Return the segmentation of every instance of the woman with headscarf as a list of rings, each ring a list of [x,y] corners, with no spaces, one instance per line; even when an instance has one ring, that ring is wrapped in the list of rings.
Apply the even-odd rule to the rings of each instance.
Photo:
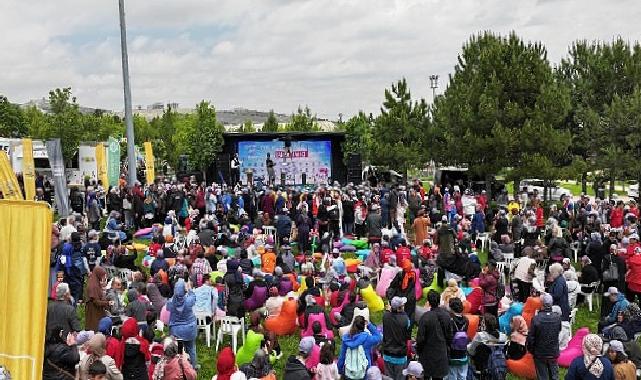
[[[189,283],[185,283],[183,279],[179,279],[175,285],[173,298],[167,304],[167,309],[170,313],[169,327],[171,335],[179,339],[183,340],[185,349],[189,355],[192,365],[197,365],[196,341],[197,331],[197,327],[196,318],[193,309],[197,298],[191,288]]]
[[[416,274],[414,270],[412,262],[406,259],[400,262],[401,269],[395,276],[386,292],[387,299],[390,300],[394,297],[405,297],[407,300],[405,304],[404,309],[410,319],[411,323],[414,324],[414,315],[416,304],[415,282],[417,281]]]
[[[269,362],[268,357],[263,349],[258,349],[255,354],[253,359],[251,363],[244,364],[240,367],[240,371],[245,374],[246,378],[251,379],[272,380],[276,380],[275,372],[272,368]]]
[[[217,371],[217,375],[213,376],[212,380],[245,380],[247,379],[244,373],[238,370],[235,363],[235,356],[231,348],[228,346],[222,350],[218,356],[216,365]]]
[[[152,380],[172,380],[176,379],[185,380],[195,380],[197,375],[196,371],[193,368],[186,357],[179,353],[178,345],[174,339],[168,336],[163,343],[163,355],[157,364],[155,365]]]
[[[525,320],[521,315],[517,315],[512,317],[511,324],[511,332],[509,344],[507,348],[506,358],[508,359],[517,360],[521,359],[526,353],[526,341],[528,333],[528,328],[527,324]]]
[[[243,281],[242,274],[238,271],[239,265],[238,260],[227,260],[227,271],[224,276],[223,279],[228,291],[227,298],[227,304],[226,306],[227,316],[235,316],[243,319],[245,313],[243,301],[244,301],[243,290],[244,283]]]
[[[567,380],[614,380],[614,373],[612,365],[609,359],[602,356],[603,341],[598,335],[592,334],[588,334],[583,339],[582,347],[583,355],[576,358],[572,361],[565,378]]]
[[[105,293],[103,289],[106,284],[107,275],[105,269],[99,266],[96,266],[90,276],[87,283],[86,294],[85,319],[85,329],[94,331],[97,329],[100,319],[106,315],[106,310],[110,305],[111,301],[107,300]]]
[[[453,298],[457,298],[461,300],[461,302],[466,300],[465,295],[458,285],[456,279],[452,278],[447,281],[447,286],[441,294],[441,304],[445,309],[449,310],[449,301]]]
[[[611,340],[608,349],[608,357],[611,361],[613,366],[615,380],[636,380],[637,378],[635,365],[632,361],[628,360],[628,356],[626,353],[624,345],[621,341],[615,340]]]
[[[602,264],[603,258],[608,252],[609,247],[604,246],[602,242],[602,238],[600,232],[592,232],[590,235],[590,241],[586,247],[585,254],[589,257],[593,264],[595,268],[602,269]],[[600,273],[598,277],[601,277]]]
[[[108,380],[123,380],[123,375],[116,365],[114,359],[106,354],[106,339],[105,335],[99,333],[94,335],[87,343],[87,355],[80,362],[79,368],[80,380],[86,380],[90,378],[88,372],[91,365],[97,361],[101,361],[106,367],[107,371],[105,379]]]
[[[121,336],[120,346],[115,358],[116,365],[121,371],[125,379],[148,380],[147,362],[151,361],[151,356],[149,348],[149,344],[143,337],[139,336],[139,332],[138,321],[134,318],[128,318],[123,324],[120,330]]]
[[[156,283],[154,282],[149,282],[146,286],[147,292],[147,296],[150,301],[155,312],[159,315],[163,307],[166,303],[166,299],[162,295]]]

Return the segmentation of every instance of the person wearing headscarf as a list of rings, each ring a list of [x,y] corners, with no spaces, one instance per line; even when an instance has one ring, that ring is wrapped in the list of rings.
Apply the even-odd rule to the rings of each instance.
[[[89,379],[89,373],[88,375],[89,368],[94,362],[101,361],[106,367],[107,371],[105,379],[108,380],[123,380],[123,375],[116,365],[114,359],[108,355],[106,355],[106,342],[107,338],[103,334],[99,333],[93,336],[87,343],[87,351],[88,355],[81,359],[79,367],[80,380],[85,380]]]
[[[226,310],[228,316],[235,316],[243,319],[245,313],[243,301],[244,301],[243,290],[244,283],[243,281],[242,274],[238,271],[239,265],[238,260],[228,260],[227,265],[227,271],[222,279],[228,290]]]
[[[143,337],[139,336],[139,332],[138,321],[134,318],[129,318],[123,324],[120,330],[121,336],[120,346],[116,354],[115,361],[116,365],[121,371],[125,379],[133,379],[148,380],[147,362],[151,360],[149,344]]]
[[[216,366],[217,370],[217,374],[211,380],[246,380],[247,378],[244,373],[238,370],[235,363],[235,356],[231,348],[228,346],[223,348],[218,356]]]
[[[88,279],[86,291],[85,320],[85,329],[95,331],[98,326],[99,320],[106,315],[106,309],[110,306],[110,302],[106,297],[103,289],[106,284],[107,275],[105,269],[99,266],[96,266]]]
[[[462,301],[465,301],[465,295],[459,287],[457,282],[455,278],[450,278],[447,283],[447,287],[445,288],[441,294],[441,304],[440,306],[445,308],[445,309],[449,310],[449,303],[450,299],[454,298],[458,298]]]
[[[173,298],[167,304],[167,309],[170,313],[169,327],[171,335],[184,341],[185,349],[189,355],[192,365],[197,365],[196,341],[197,331],[197,327],[196,318],[193,309],[197,298],[191,288],[189,283],[185,283],[183,279],[179,279],[175,285]]]
[[[196,371],[193,368],[188,359],[179,353],[178,345],[174,339],[168,336],[163,343],[163,355],[157,364],[155,365],[152,380],[172,380],[176,379],[185,380],[195,380],[197,375]]]
[[[603,258],[608,252],[609,246],[604,246],[602,240],[600,232],[592,232],[590,235],[590,241],[587,246],[585,252],[588,257],[589,257],[595,268],[602,269],[602,262]]]
[[[263,379],[271,375],[275,378],[275,373],[270,364],[267,355],[263,349],[258,349],[255,353],[253,360],[249,363],[245,364],[240,367],[240,371],[242,371],[248,379]]]
[[[567,380],[614,380],[614,371],[611,363],[609,359],[602,356],[603,341],[598,335],[592,334],[588,334],[583,338],[582,347],[583,355],[576,358],[572,361],[565,378]]]
[[[624,345],[621,341],[616,340],[612,340],[609,342],[608,353],[608,357],[612,363],[613,367],[615,380],[637,380],[636,371],[636,367],[634,363],[628,359]]]
[[[105,354],[115,359],[116,356],[119,349],[120,343],[117,338],[113,337],[111,334],[113,323],[111,317],[103,317],[99,322],[97,331],[106,337],[106,343]]]
[[[147,296],[150,301],[154,311],[159,315],[163,307],[166,303],[166,299],[162,296],[158,287],[155,282],[149,282],[146,286]]]
[[[404,309],[410,319],[412,325],[414,322],[414,317],[416,306],[416,301],[415,282],[417,281],[416,274],[414,270],[412,262],[406,259],[401,261],[400,266],[402,270],[398,272],[395,276],[386,292],[386,297],[390,300],[394,297],[405,297],[407,300]]]
[[[528,333],[528,327],[526,322],[524,318],[520,315],[512,316],[511,325],[511,330],[510,341],[507,350],[506,357],[507,359],[518,360],[524,356],[526,352],[526,341]]]

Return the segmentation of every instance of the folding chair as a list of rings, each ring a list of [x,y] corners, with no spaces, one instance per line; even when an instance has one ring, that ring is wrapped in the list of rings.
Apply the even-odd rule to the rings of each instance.
[[[197,331],[205,331],[205,336],[207,347],[211,347],[211,341],[212,327],[215,333],[215,316],[200,312],[196,312],[195,314],[197,322]],[[211,321],[207,324],[207,317],[210,317]]]
[[[219,346],[223,341],[224,335],[230,335],[232,339],[232,348],[235,354],[238,347],[237,334],[240,333],[241,334],[243,345],[245,342],[245,337],[244,318],[240,318],[231,316],[219,317],[220,325],[218,331],[216,343],[216,351],[218,351]]]

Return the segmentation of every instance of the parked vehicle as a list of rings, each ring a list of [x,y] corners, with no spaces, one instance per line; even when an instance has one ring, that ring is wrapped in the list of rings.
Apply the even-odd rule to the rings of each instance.
[[[572,196],[571,191],[558,185],[558,183],[551,181],[546,181],[538,179],[526,179],[519,182],[519,190],[521,191],[525,190],[529,194],[537,192],[543,197],[544,190],[547,182],[548,200],[558,201],[565,196]]]
[[[631,198],[635,198],[635,199],[639,197],[639,183],[636,181],[631,181],[628,186],[627,195]]]

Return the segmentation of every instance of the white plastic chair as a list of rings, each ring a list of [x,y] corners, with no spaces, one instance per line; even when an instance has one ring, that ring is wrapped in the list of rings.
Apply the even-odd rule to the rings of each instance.
[[[486,245],[487,245],[487,249],[489,250],[490,246],[490,238],[489,233],[485,232],[484,233],[480,233],[477,235],[477,239],[480,240],[481,244],[481,250],[484,250]]]
[[[497,269],[499,272],[501,277],[500,277],[503,282],[503,284],[506,284],[507,282],[506,278],[505,273],[506,262],[500,261],[502,262],[496,262]]]
[[[580,284],[581,288],[585,287],[589,287],[593,289],[592,290],[591,292],[586,293],[582,291],[579,293],[584,295],[588,303],[588,308],[591,313],[593,309],[593,296],[594,294],[597,290],[600,284],[600,281],[596,281],[589,284]],[[597,299],[597,304],[598,302],[598,297]]]
[[[107,273],[107,274],[110,280],[116,277],[117,275],[117,270],[115,267],[111,266],[103,266],[103,267]]]
[[[124,284],[125,284],[127,288],[129,284],[133,281],[132,276],[133,272],[129,269],[118,269],[117,272],[123,283]]]
[[[244,323],[244,319],[236,317],[231,316],[219,317],[220,325],[218,331],[216,343],[216,351],[218,351],[219,345],[222,343],[224,335],[230,335],[232,339],[232,348],[235,354],[237,351],[238,345],[237,336],[239,332],[241,334],[243,345],[245,342]]]
[[[273,237],[275,237],[276,233],[276,228],[273,226],[264,226],[262,227],[264,235],[269,235]]]
[[[211,347],[211,343],[212,325],[215,325],[214,317],[205,313],[200,312],[196,312],[195,314],[197,322],[197,331],[205,331],[205,336],[207,347]],[[207,317],[211,317],[211,322],[207,324]],[[215,332],[215,326],[214,329]]]
[[[580,248],[580,242],[576,241],[578,242],[573,242],[570,244],[570,248],[573,253],[575,263],[576,262],[578,261],[578,255]]]

